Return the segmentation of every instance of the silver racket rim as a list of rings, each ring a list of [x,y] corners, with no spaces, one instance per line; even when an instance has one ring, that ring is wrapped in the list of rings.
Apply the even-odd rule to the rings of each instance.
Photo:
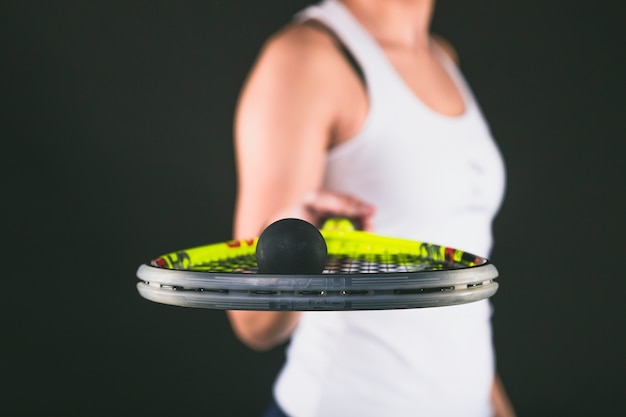
[[[137,277],[142,281],[137,284],[138,293],[144,298],[158,303],[186,307],[227,310],[290,311],[333,311],[420,308],[459,305],[489,298],[497,292],[498,284],[493,280],[498,277],[498,272],[494,265],[488,262],[481,265],[458,269],[404,273],[366,274],[273,275],[255,274],[215,273],[160,268],[144,264],[138,268]]]

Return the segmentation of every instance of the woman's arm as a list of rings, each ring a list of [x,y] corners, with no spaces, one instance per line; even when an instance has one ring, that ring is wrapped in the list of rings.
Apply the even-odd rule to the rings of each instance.
[[[235,117],[235,146],[238,180],[238,190],[234,223],[234,238],[246,238],[257,236],[270,223],[283,217],[299,217],[314,223],[319,213],[325,211],[341,215],[364,214],[367,220],[369,207],[353,198],[319,191],[322,184],[326,153],[332,142],[341,111],[340,107],[345,92],[338,74],[346,65],[326,34],[311,27],[300,26],[289,28],[270,39],[262,51],[242,89]],[[285,341],[296,326],[300,314],[296,312],[227,311],[236,335],[253,349],[265,350]]]
[[[496,374],[494,380],[492,391],[492,402],[494,410],[494,417],[516,417],[516,414],[511,402],[510,401],[500,377],[499,374]]]

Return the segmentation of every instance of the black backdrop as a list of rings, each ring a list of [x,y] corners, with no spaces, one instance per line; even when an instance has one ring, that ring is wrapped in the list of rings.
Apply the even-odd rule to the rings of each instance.
[[[0,415],[186,415],[254,416],[264,405],[283,356],[282,348],[265,354],[248,351],[233,336],[223,313],[159,305],[141,299],[134,288],[136,266],[162,252],[229,238],[235,189],[231,121],[238,90],[263,40],[307,2],[302,0],[226,1],[15,1],[0,2],[2,178],[2,220],[3,268]],[[625,228],[624,61],[624,1],[454,1],[438,1],[433,28],[457,46],[464,72],[478,96],[508,164],[508,194],[495,226],[496,249],[491,258],[501,271],[501,289],[495,297],[495,340],[500,370],[521,416],[574,416],[611,415],[624,410],[624,294]]]

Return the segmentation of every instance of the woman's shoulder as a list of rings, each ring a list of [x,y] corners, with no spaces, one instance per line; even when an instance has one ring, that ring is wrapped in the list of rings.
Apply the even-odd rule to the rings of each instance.
[[[329,31],[320,24],[314,21],[287,25],[267,39],[261,51],[261,57],[278,65],[288,64],[302,71],[314,73],[319,75],[329,71],[329,66],[341,63],[341,56],[338,50],[336,40]]]

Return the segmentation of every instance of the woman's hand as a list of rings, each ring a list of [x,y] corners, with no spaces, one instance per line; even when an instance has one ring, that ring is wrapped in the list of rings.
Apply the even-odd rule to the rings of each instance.
[[[269,221],[266,226],[277,220],[284,218],[297,218],[305,220],[318,227],[322,226],[325,219],[332,217],[343,217],[348,218],[354,222],[357,229],[368,231],[372,231],[372,219],[376,209],[371,205],[355,197],[326,190],[320,190],[320,191],[308,193],[296,204],[279,211]]]

